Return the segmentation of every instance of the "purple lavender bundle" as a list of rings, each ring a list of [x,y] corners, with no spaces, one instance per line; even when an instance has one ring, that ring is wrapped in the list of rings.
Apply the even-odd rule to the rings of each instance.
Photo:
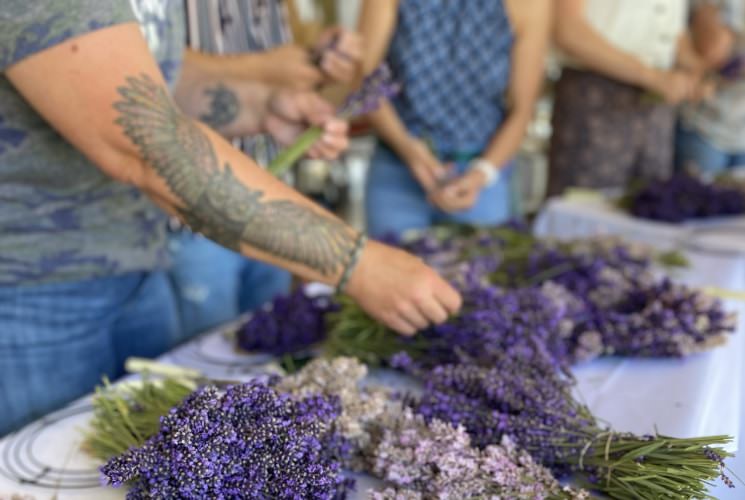
[[[740,215],[745,213],[745,193],[735,188],[719,186],[715,184],[706,183],[696,177],[686,173],[677,173],[668,179],[652,181],[639,189],[632,190],[625,198],[623,204],[627,206],[631,214],[637,217],[673,223],[678,223],[694,219],[701,219],[713,217]]]
[[[725,436],[685,439],[660,436],[640,436],[614,432],[599,425],[587,408],[571,396],[571,383],[556,372],[535,365],[528,359],[506,354],[492,367],[482,367],[465,359],[459,364],[443,365],[430,370],[422,370],[409,361],[399,358],[425,385],[422,396],[415,404],[416,411],[428,420],[438,420],[464,426],[477,446],[486,447],[501,442],[504,436],[510,436],[519,448],[526,450],[534,459],[560,475],[571,473],[577,475],[586,487],[618,499],[658,498],[661,491],[670,499],[705,498],[709,483],[721,476],[727,481],[723,468],[723,458],[730,455],[720,447],[731,440]]]
[[[239,328],[237,335],[238,346],[247,351],[256,351],[278,355],[301,352],[326,338],[326,314],[339,309],[330,296],[308,296],[302,288],[287,296],[280,296],[263,308],[255,312],[246,324]]]
[[[127,499],[165,498],[199,499],[203,498],[284,499],[313,498],[332,500],[344,492],[348,484],[341,472],[339,437],[330,430],[340,411],[338,400],[333,398],[310,397],[296,401],[262,384],[252,383],[230,387],[223,392],[213,387],[199,389],[161,419],[160,431],[143,445],[111,460],[102,468],[103,479],[114,486],[130,483]]]

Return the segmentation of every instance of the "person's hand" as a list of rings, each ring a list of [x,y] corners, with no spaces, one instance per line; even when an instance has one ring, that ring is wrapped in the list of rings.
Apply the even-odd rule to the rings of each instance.
[[[349,146],[348,123],[335,117],[334,106],[313,92],[288,90],[276,90],[269,98],[262,129],[283,145],[291,145],[299,135],[307,129],[309,125],[322,126],[324,131],[322,137],[311,148],[308,153],[308,157],[315,158],[334,159]]]
[[[361,258],[348,283],[347,292],[370,316],[403,335],[411,335],[433,324],[443,323],[460,309],[462,300],[458,292],[418,258],[403,251],[375,242],[369,241],[363,252]]]
[[[689,72],[680,70],[672,70],[668,71],[656,71],[652,84],[652,90],[660,95],[666,103],[673,105],[679,104],[685,101],[690,101],[694,99],[698,83],[698,78],[693,74]]]
[[[713,98],[717,91],[717,86],[714,80],[707,78],[702,78],[699,82],[694,91],[693,100],[695,102],[705,101]]]
[[[313,63],[311,55],[306,49],[293,44],[289,44],[270,49],[260,54],[263,59],[263,80],[275,86],[303,90],[315,89],[324,79],[323,74],[319,68]]]
[[[322,35],[315,49],[320,55],[319,65],[328,80],[338,83],[348,84],[354,81],[359,75],[363,52],[362,38],[358,33],[339,27],[327,29]]]
[[[409,138],[399,152],[400,155],[426,193],[430,193],[437,189],[442,180],[446,178],[450,169],[442,164],[423,141],[415,138]]]
[[[445,212],[454,213],[465,211],[473,207],[477,201],[480,194],[486,184],[486,178],[483,172],[475,169],[471,169],[462,175],[450,181],[430,194],[430,201]]]

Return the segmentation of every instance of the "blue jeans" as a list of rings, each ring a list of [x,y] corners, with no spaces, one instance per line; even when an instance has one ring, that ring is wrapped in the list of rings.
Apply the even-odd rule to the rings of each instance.
[[[737,152],[726,152],[720,150],[696,132],[685,128],[679,125],[676,132],[675,165],[677,169],[692,167],[706,173],[718,174],[734,167],[745,166],[745,151]]]
[[[224,248],[201,236],[187,231],[179,231],[172,234],[169,243],[172,261],[170,275],[178,301],[182,327],[182,341],[199,333],[234,319],[242,313],[256,309],[276,296],[288,292],[291,284],[291,273],[270,265],[249,259],[237,253]]]
[[[155,357],[168,350],[177,336],[179,325],[174,295],[165,272],[133,273],[114,277],[23,287],[0,287],[0,436],[67,403],[92,391],[104,375],[113,379],[122,375],[124,361],[131,356]]]
[[[511,165],[504,169],[500,180],[497,184],[482,191],[475,205],[468,210],[454,214],[446,213],[430,204],[423,189],[405,164],[387,147],[379,145],[372,159],[366,187],[366,206],[367,230],[370,235],[377,238],[387,235],[400,235],[408,230],[429,228],[433,225],[451,222],[490,226],[498,225],[512,218],[511,187]],[[467,167],[465,162],[455,164],[458,171],[462,174]]]

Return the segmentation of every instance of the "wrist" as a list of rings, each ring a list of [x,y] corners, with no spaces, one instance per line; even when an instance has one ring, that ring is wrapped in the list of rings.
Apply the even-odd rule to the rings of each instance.
[[[355,244],[348,256],[344,266],[343,270],[336,287],[336,293],[339,294],[345,293],[355,272],[361,261],[367,245],[367,237],[364,233],[360,233],[355,240]]]
[[[664,81],[666,76],[666,72],[649,66],[643,66],[643,69],[640,74],[640,85],[649,91],[661,94],[664,86]]]
[[[498,183],[501,177],[501,170],[496,165],[486,158],[481,157],[472,160],[469,166],[469,171],[480,178],[482,183],[482,187],[491,187]]]

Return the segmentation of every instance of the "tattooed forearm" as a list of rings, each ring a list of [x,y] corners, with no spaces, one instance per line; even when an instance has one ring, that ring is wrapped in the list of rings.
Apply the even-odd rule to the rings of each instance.
[[[218,84],[205,90],[204,93],[209,99],[210,103],[210,112],[199,116],[201,120],[213,128],[218,129],[226,126],[232,123],[238,115],[240,108],[240,104],[236,94],[222,83]]]
[[[139,149],[144,161],[164,179],[171,191],[180,201],[180,212],[186,223],[194,230],[227,247],[238,250],[241,242],[285,260],[304,265],[324,275],[332,276],[340,271],[354,246],[356,236],[353,231],[341,222],[288,200],[264,200],[262,191],[247,186],[235,177],[231,166],[227,163],[221,166],[211,142],[199,127],[177,110],[164,87],[158,85],[144,74],[138,78],[132,77],[118,91],[122,99],[113,105],[119,113],[116,122]]]

